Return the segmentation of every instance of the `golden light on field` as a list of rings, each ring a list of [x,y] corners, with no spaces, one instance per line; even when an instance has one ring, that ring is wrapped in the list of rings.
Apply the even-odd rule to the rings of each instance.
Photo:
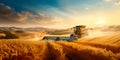
[[[96,24],[99,25],[105,25],[106,23],[105,19],[101,18],[97,20]]]
[[[39,35],[35,34],[37,35],[34,35],[33,41],[39,41],[40,39]]]

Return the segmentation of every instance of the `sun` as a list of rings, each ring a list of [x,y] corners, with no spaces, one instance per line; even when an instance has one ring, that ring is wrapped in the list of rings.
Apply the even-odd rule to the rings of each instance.
[[[105,19],[100,18],[100,19],[97,20],[96,24],[99,25],[105,25],[106,23]]]

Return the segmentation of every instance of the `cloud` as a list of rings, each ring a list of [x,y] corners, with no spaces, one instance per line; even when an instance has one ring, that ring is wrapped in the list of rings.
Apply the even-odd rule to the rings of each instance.
[[[113,4],[117,5],[120,5],[120,0],[118,0]]]
[[[60,20],[56,17],[49,16],[41,13],[33,13],[26,11],[19,12],[15,12],[15,10],[9,6],[3,5],[5,4],[0,3],[0,24],[24,24],[37,25],[37,24],[40,25],[48,25],[55,24],[59,23]]]
[[[1,3],[0,4],[0,22],[18,22],[22,20],[21,18],[22,18],[19,13],[16,13],[12,8]]]
[[[106,2],[110,2],[116,5],[120,6],[120,0],[105,0]]]
[[[25,22],[29,24],[33,24],[38,25],[36,24],[43,25],[50,25],[53,24],[51,25],[55,24],[59,23],[60,20],[56,18],[58,17],[54,17],[46,15],[41,13],[37,13],[33,14],[29,12],[23,11],[20,13],[21,16],[25,18],[24,21]]]
[[[111,2],[113,0],[104,0],[107,2]]]

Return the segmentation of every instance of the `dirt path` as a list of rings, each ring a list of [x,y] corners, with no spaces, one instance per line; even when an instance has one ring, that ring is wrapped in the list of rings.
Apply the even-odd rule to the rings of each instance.
[[[44,54],[45,56],[43,60],[65,60],[62,55],[60,50],[56,49],[55,48],[52,44],[55,44],[53,43],[55,42],[51,43],[50,41],[46,41],[46,44],[47,48],[45,50]]]

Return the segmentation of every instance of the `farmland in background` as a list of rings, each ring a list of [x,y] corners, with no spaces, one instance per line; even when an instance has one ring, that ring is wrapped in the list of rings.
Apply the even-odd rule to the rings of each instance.
[[[40,38],[39,37],[45,34],[49,34],[47,32],[43,30],[44,31],[33,31],[29,30],[19,31],[14,31],[12,30],[13,33],[18,33],[15,35],[20,37],[16,39],[0,39],[0,60],[120,60],[120,32],[109,34],[104,36],[86,37],[76,40],[69,42],[65,41],[61,41],[45,40],[40,40]],[[93,35],[94,36],[95,31],[94,33],[91,33],[91,36]],[[3,35],[4,37],[4,34],[1,34],[1,36]]]

